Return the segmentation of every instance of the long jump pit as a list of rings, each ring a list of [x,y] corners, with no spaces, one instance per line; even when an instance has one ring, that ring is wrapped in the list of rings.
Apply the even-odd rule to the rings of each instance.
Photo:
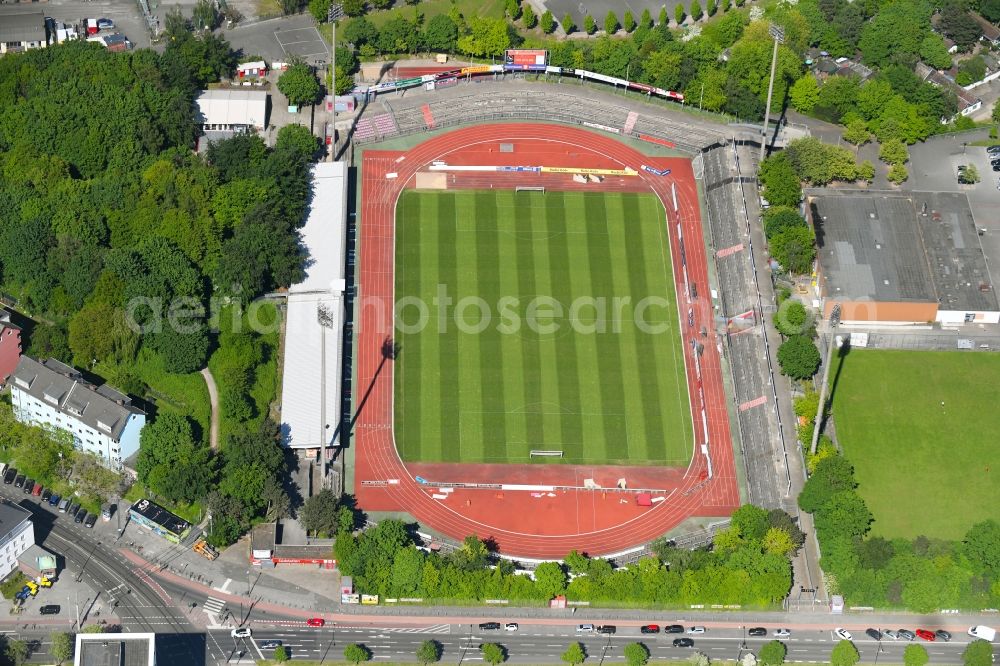
[[[482,124],[435,136],[406,151],[365,149],[362,159],[357,321],[353,488],[359,507],[368,512],[405,512],[425,528],[460,541],[470,534],[494,541],[505,556],[561,560],[571,549],[597,556],[620,553],[664,535],[689,518],[728,516],[740,503],[733,444],[709,288],[708,265],[695,180],[689,158],[651,156],[606,135],[554,123]],[[514,418],[515,429],[550,433],[569,420],[581,429],[569,438],[603,441],[594,432],[601,430],[615,446],[607,461],[583,459],[589,450],[576,445],[558,449],[510,431],[511,417],[442,408],[422,419],[442,418],[444,426],[425,442],[414,442],[414,418],[397,404],[396,384],[405,355],[420,353],[401,339],[397,307],[397,253],[406,246],[398,234],[397,207],[405,192],[486,191],[652,193],[661,205],[663,252],[669,254],[677,324],[670,346],[679,370],[676,390],[684,393],[685,451],[681,464],[652,464],[631,454],[659,435],[676,438],[653,406],[646,404],[641,426],[623,415],[568,414],[550,394],[530,404],[526,427]],[[443,396],[457,376],[462,391],[474,390],[488,401],[492,391],[518,392],[522,388],[491,366],[486,349],[472,384],[465,362],[430,362],[424,367]],[[586,402],[592,390],[587,373],[565,380],[576,369],[551,361],[560,388]],[[433,406],[438,402],[403,387],[403,399]],[[406,442],[399,442],[399,414],[406,414]],[[514,279],[504,260],[498,269],[504,280]],[[474,211],[471,224],[492,214],[488,211]],[[415,457],[412,452],[425,447],[434,454]],[[562,258],[572,271],[579,262]],[[400,455],[399,443],[405,444],[406,463]],[[498,448],[508,459],[491,457]]]

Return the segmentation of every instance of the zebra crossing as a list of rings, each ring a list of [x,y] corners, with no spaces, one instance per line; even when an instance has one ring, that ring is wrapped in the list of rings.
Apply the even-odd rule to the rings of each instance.
[[[439,634],[447,634],[451,633],[451,624],[439,624],[426,627],[413,627],[391,628],[387,628],[380,630],[390,633],[402,633]]]
[[[221,612],[226,602],[213,597],[208,597],[203,606],[203,611],[207,613],[215,615]]]

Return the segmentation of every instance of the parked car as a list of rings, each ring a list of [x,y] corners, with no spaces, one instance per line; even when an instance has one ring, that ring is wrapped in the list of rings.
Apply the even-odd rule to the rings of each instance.
[[[107,29],[114,29],[115,25],[112,19],[104,18],[99,18],[97,21],[97,25],[98,29],[102,30]]]
[[[58,505],[58,511],[65,514],[70,501],[69,499],[62,499]]]
[[[689,648],[694,646],[694,640],[686,637],[678,638],[673,640],[673,646],[683,648]]]
[[[17,469],[11,467],[6,470],[3,477],[3,482],[5,485],[9,485],[13,483],[17,475]]]
[[[311,627],[323,627],[325,624],[325,620],[321,618],[309,618],[307,621],[307,625]]]
[[[96,514],[92,514],[88,513],[84,521],[85,527],[89,528],[93,528],[96,523],[96,518],[97,520]]]
[[[36,484],[33,479],[27,478],[24,482],[22,489],[24,493],[28,494],[32,493]]]
[[[44,489],[41,483],[36,483],[32,491],[32,495],[37,497],[41,495]]]
[[[764,637],[768,634],[766,628],[762,627],[753,627],[748,630],[749,636],[754,637]]]
[[[843,640],[852,640],[852,635],[848,631],[842,628],[835,628],[834,632],[836,636]]]
[[[597,633],[601,634],[612,635],[616,633],[616,625],[599,625],[596,629]]]
[[[260,647],[263,649],[274,649],[283,645],[282,641],[277,639],[269,639],[271,640],[266,640],[260,643]]]
[[[248,627],[239,627],[231,629],[231,638],[248,638],[252,636],[252,630]]]
[[[54,507],[58,506],[61,500],[61,496],[53,493],[49,499],[49,504]]]
[[[790,630],[786,628],[778,628],[773,633],[774,637],[779,638],[788,638],[790,635]]]
[[[684,633],[684,629],[683,625],[673,624],[675,625],[668,625],[663,628],[664,633],[673,634],[680,634]]]
[[[52,491],[46,488],[43,491],[40,496],[42,502],[49,502],[52,496]]]
[[[499,631],[501,628],[501,624],[498,622],[486,622],[479,624],[479,629],[483,631]]]
[[[516,623],[506,623],[504,627],[505,631],[510,632],[514,632],[518,631],[519,627],[520,626]]]
[[[576,629],[576,633],[594,633],[594,624],[579,624]]]
[[[14,486],[17,488],[23,488],[25,481],[25,475],[19,473],[14,480]]]
[[[661,631],[659,625],[652,624],[648,625],[640,627],[640,632],[643,634],[657,634]]]
[[[693,626],[688,628],[686,632],[688,634],[703,634],[706,632],[706,628],[703,626]]]
[[[868,628],[864,631],[869,637],[876,641],[881,640],[883,635],[882,632],[877,629],[873,628]]]
[[[936,636],[934,632],[926,629],[916,629],[916,635],[923,640],[932,642],[936,640]]]
[[[899,629],[897,632],[898,637],[903,640],[911,641],[915,639],[915,634],[911,631],[907,629]]]
[[[86,517],[87,517],[88,513],[86,510],[81,508],[77,512],[74,517],[74,522],[78,524],[83,522]]]
[[[62,608],[58,605],[45,605],[39,608],[40,614],[45,615],[58,614]]]
[[[949,631],[944,630],[940,629],[935,631],[935,635],[941,640],[947,642],[951,641],[952,637]]]
[[[80,507],[79,503],[72,501],[67,508],[66,513],[71,516],[75,516]]]
[[[896,631],[889,629],[883,631],[884,636],[893,640],[898,640],[899,638],[898,634]]]

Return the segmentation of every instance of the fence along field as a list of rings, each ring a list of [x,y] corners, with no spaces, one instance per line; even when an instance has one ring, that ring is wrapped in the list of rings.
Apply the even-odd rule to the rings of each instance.
[[[417,332],[420,315],[417,305],[401,308],[397,337],[401,351],[395,363],[395,434],[403,460],[430,462],[634,464],[686,465],[690,459],[693,437],[664,213],[659,200],[647,194],[491,190],[403,193],[396,212],[396,301],[415,299],[427,305],[427,324]],[[562,313],[552,306],[531,308],[536,297],[549,297],[562,306]],[[651,295],[663,303],[640,309],[635,305]],[[478,297],[483,305],[470,305],[466,297]],[[636,325],[637,312],[648,326]]]

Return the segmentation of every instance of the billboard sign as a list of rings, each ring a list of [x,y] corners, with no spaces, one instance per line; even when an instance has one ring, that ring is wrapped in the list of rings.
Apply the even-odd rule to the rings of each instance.
[[[342,594],[342,604],[360,604],[360,594]]]
[[[532,69],[539,68],[543,69],[547,64],[547,51],[543,49],[510,49],[505,52],[505,65],[519,69]]]
[[[379,595],[375,595],[361,594],[361,605],[378,605],[379,601]]]

